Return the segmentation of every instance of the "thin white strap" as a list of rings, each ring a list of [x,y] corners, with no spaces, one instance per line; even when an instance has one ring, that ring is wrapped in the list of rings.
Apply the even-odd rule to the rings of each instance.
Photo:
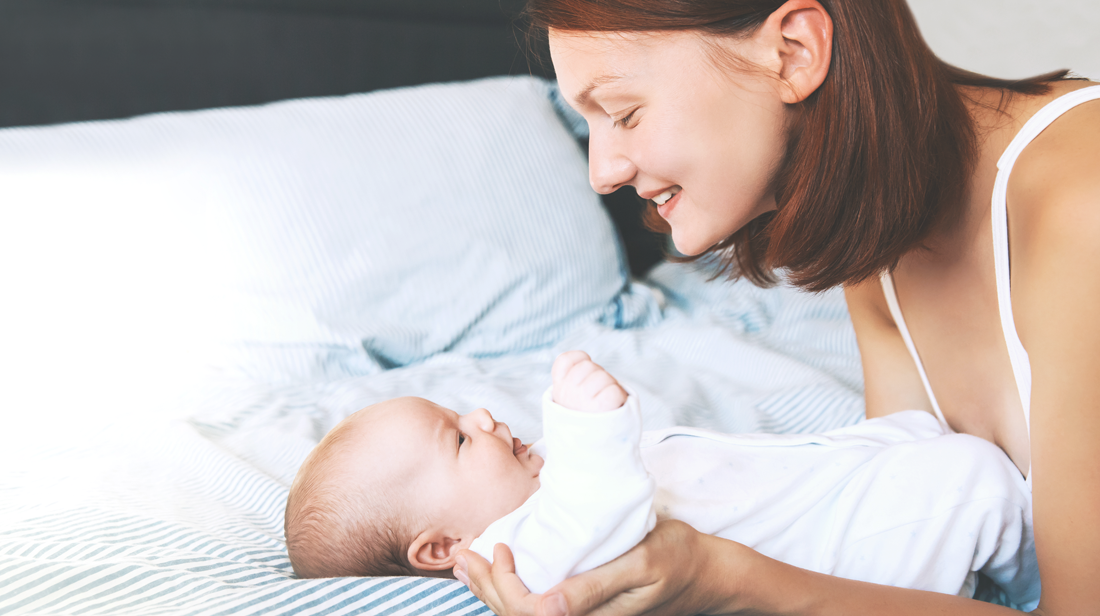
[[[1083,103],[1100,99],[1100,86],[1091,86],[1064,95],[1047,104],[1028,120],[1006,149],[998,162],[998,171],[992,197],[992,230],[998,302],[1002,327],[1030,439],[1030,403],[1032,380],[1029,357],[1020,340],[1015,326],[1011,300],[1011,285],[1007,212],[1007,191],[1010,174],[1017,159],[1024,149],[1056,119],[1071,109]],[[1031,481],[1031,468],[1026,476],[1029,486]]]
[[[925,370],[899,306],[892,276],[889,271],[884,271],[880,277],[885,297],[891,314],[909,352],[913,359],[926,392],[938,420],[947,432],[953,432],[943,414],[931,387]]]
[[[1010,171],[1017,158],[1030,142],[1048,127],[1056,119],[1071,109],[1081,104],[1095,100],[1100,99],[1100,85],[1083,88],[1066,94],[1052,101],[1038,111],[1024,126],[1014,138],[1000,158],[997,165],[998,169],[1005,171]]]

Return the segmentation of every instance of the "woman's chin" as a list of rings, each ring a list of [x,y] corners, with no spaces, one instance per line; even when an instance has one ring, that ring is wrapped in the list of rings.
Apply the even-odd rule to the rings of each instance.
[[[685,257],[692,257],[697,256],[707,251],[713,244],[699,241],[698,238],[685,237],[677,234],[674,228],[671,235],[672,242],[676,252]]]

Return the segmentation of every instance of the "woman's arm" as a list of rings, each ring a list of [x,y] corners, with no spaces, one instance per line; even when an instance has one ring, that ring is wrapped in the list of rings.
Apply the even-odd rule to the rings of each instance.
[[[712,614],[755,614],[833,616],[870,615],[925,616],[932,614],[971,616],[1019,616],[1019,611],[950,595],[869,584],[806,571],[766,557],[736,543],[697,532],[683,522],[664,521],[644,541],[622,557],[602,567],[564,581],[544,595],[529,594],[511,570],[511,559],[506,547],[498,545],[493,566],[475,555],[466,562],[470,589],[496,613],[508,616],[598,616]]]
[[[1042,582],[1041,612],[1051,615],[1096,613],[1100,601],[1100,429],[1100,243],[1100,102],[1080,106],[1059,119],[1026,149],[1017,162],[1009,187],[1009,228],[1011,233],[1012,301],[1017,331],[1029,355],[1032,375],[1031,416],[1030,426],[1035,538]]]

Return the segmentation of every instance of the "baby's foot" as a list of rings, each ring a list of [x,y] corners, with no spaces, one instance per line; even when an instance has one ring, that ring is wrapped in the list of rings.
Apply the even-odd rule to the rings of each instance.
[[[627,401],[627,393],[609,373],[591,360],[588,354],[582,351],[569,351],[557,356],[552,369],[552,398],[556,403],[573,410],[589,412],[604,412],[620,408]]]

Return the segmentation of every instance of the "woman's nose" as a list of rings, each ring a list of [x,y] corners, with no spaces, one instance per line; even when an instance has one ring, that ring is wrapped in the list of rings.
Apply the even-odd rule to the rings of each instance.
[[[597,134],[594,130],[589,142],[589,161],[590,183],[594,190],[601,194],[609,194],[630,183],[635,177],[637,170],[631,160],[614,148],[611,137]]]

